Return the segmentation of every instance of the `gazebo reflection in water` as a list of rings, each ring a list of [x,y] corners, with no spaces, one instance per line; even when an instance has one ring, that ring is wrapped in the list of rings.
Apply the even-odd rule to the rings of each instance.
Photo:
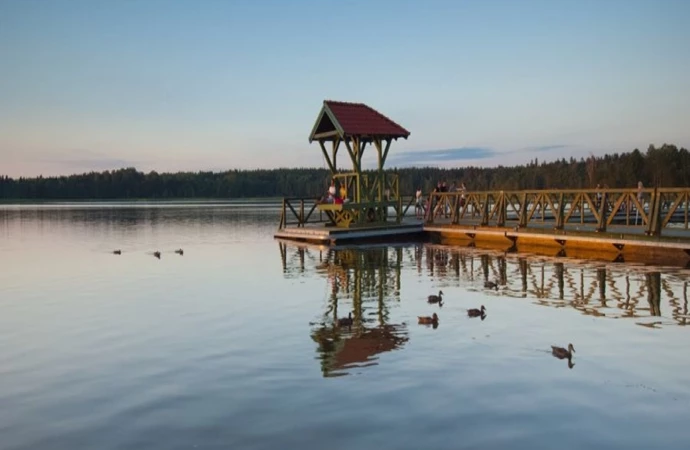
[[[400,349],[409,339],[406,324],[389,323],[389,306],[399,302],[401,266],[403,256],[402,249],[382,246],[352,249],[317,249],[319,261],[315,271],[327,278],[330,290],[326,307],[320,320],[311,327],[311,337],[316,344],[322,372],[325,377],[348,375],[352,370],[378,364],[379,354]],[[293,243],[279,243],[285,272],[297,270],[303,273],[305,259],[309,253],[315,253],[310,248]],[[339,324],[339,319],[352,317],[352,324]],[[296,258],[298,268],[294,265]]]

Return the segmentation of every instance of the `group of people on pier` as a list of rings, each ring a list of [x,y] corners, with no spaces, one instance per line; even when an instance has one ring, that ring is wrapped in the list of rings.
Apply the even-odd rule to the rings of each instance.
[[[332,180],[327,192],[321,200],[322,203],[341,204],[348,202],[349,200],[345,183],[340,184],[339,188],[336,187],[335,180]]]
[[[430,206],[423,196],[421,186],[416,190],[415,207],[416,217],[420,219],[424,218],[429,211],[433,211],[434,217],[442,216],[449,217],[450,215],[450,205],[443,201],[439,201],[438,196],[432,195]],[[457,184],[454,181],[449,187],[445,180],[438,182],[432,193],[433,194],[452,192],[460,192],[460,207],[464,206],[466,189],[465,184],[461,183]]]

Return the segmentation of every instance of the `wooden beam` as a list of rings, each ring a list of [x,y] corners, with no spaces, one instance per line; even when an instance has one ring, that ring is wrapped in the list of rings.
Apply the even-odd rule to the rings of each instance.
[[[360,167],[358,164],[357,152],[358,150],[357,142],[354,137],[351,137],[352,143],[346,137],[344,140],[347,149],[353,163],[353,171],[357,174],[356,177],[355,188],[353,194],[353,201],[358,204],[361,200],[361,172]]]
[[[313,139],[317,140],[329,138],[334,138],[339,137],[339,133],[336,129],[332,131],[325,132],[314,134]]]
[[[317,140],[315,136],[317,130],[321,122],[326,117],[331,123],[340,136],[343,136],[344,131],[339,123],[336,118],[330,110],[325,102],[324,103],[315,123],[310,134],[309,140],[310,144],[313,140]]]
[[[349,155],[350,155],[353,165],[353,171],[359,173],[357,169],[357,161],[355,153],[353,148],[347,138],[342,141],[345,143]]]
[[[353,153],[355,156],[356,169],[354,170],[358,173],[361,173],[361,142],[360,142],[358,137],[354,136],[350,139],[352,139],[353,149]]]
[[[382,143],[380,139],[375,139],[374,144],[377,150],[378,163],[377,192],[377,197],[378,201],[382,201],[383,197],[384,184],[383,175],[383,154]]]
[[[334,171],[334,172],[337,171],[337,165],[336,160],[337,152],[340,144],[340,140],[341,139],[337,138],[336,139],[332,141],[332,163]]]
[[[385,160],[386,162],[387,157],[392,141],[390,138],[386,140],[386,146],[383,155],[382,161],[382,165],[385,165]]]
[[[323,140],[318,140],[319,144],[322,150],[322,152],[330,169],[333,175],[336,171],[325,147],[324,142]]]
[[[382,142],[380,139],[375,139],[373,142],[377,150],[378,156],[378,170],[381,170],[382,168],[383,151]]]

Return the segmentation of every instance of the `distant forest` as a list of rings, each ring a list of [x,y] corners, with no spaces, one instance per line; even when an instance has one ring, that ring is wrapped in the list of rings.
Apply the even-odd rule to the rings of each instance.
[[[0,199],[150,199],[201,198],[298,197],[321,196],[329,184],[329,173],[326,169],[304,168],[261,170],[232,170],[221,172],[142,173],[133,168],[58,177],[12,178],[0,175]],[[525,165],[493,168],[465,167],[445,169],[425,167],[392,169],[400,174],[401,195],[413,195],[417,187],[421,187],[425,193],[430,191],[439,180],[445,180],[450,184],[464,182],[468,190],[504,189],[589,188],[599,184],[610,187],[635,187],[640,180],[648,187],[658,182],[660,186],[690,186],[690,154],[687,149],[665,144],[658,148],[650,146],[644,154],[635,148],[633,152],[578,159],[571,158],[546,163],[535,160]]]

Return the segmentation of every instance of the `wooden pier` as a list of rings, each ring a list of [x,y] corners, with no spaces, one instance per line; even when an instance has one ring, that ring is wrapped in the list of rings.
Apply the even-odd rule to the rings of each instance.
[[[424,227],[426,239],[433,242],[458,245],[501,249],[507,252],[525,251],[558,256],[588,255],[595,259],[663,263],[687,265],[690,261],[690,234],[688,217],[690,196],[690,188],[646,188],[648,189],[553,190],[433,193],[429,195]]]
[[[318,141],[323,157],[331,170],[330,187],[324,186],[324,196],[317,198],[284,198],[276,238],[326,245],[386,242],[391,240],[426,241],[466,246],[496,248],[506,252],[527,251],[564,256],[578,252],[604,256],[615,260],[633,260],[690,264],[690,188],[576,189],[555,189],[508,191],[480,191],[433,192],[424,197],[423,213],[409,214],[417,199],[401,195],[398,173],[383,170],[392,142],[400,138],[407,139],[410,133],[387,117],[365,104],[325,101],[309,137],[310,142]],[[362,168],[362,156],[368,144],[377,151],[377,169],[366,172]],[[336,161],[341,143],[345,146],[352,168],[345,171],[339,170]]]
[[[329,245],[336,245],[406,240],[495,249],[507,252],[528,252],[557,256],[569,256],[616,261],[631,261],[678,265],[690,265],[690,233],[688,215],[690,211],[690,188],[649,188],[645,189],[569,190],[510,191],[433,193],[426,196],[424,220],[416,220],[411,209],[414,199],[400,197],[398,210],[391,209],[392,217],[400,210],[401,219],[392,223],[352,228],[341,228],[334,225],[318,211],[316,199],[285,199],[277,238]]]

